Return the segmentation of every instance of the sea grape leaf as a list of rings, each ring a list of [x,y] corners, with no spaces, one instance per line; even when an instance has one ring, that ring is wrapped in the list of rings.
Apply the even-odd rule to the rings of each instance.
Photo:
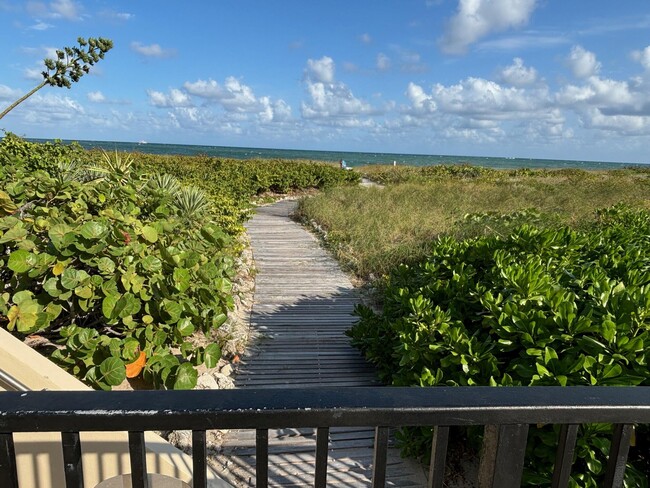
[[[142,235],[145,239],[146,240],[151,243],[155,243],[158,239],[158,233],[154,227],[148,225],[144,225],[142,229]]]
[[[79,286],[74,289],[74,293],[79,297],[84,299],[88,299],[92,298],[93,294],[93,290],[91,286],[87,285],[83,285],[85,286]]]
[[[214,282],[214,286],[217,291],[224,293],[229,293],[232,289],[232,283],[226,278],[217,278]]]
[[[54,276],[58,276],[62,274],[66,267],[64,263],[60,262],[58,262],[52,267],[52,272]]]
[[[124,341],[122,356],[127,360],[131,361],[136,358],[140,350],[140,344],[138,340],[132,337],[127,337]]]
[[[163,307],[165,311],[170,317],[170,322],[174,323],[178,321],[183,311],[182,305],[177,302],[167,299],[163,301]]]
[[[182,363],[177,369],[176,373],[176,377],[173,385],[173,389],[178,390],[186,390],[194,388],[196,385],[198,374],[196,370],[191,363]]]
[[[0,216],[8,215],[12,214],[16,211],[18,207],[14,204],[9,195],[5,191],[0,190]]]
[[[215,316],[212,321],[212,325],[215,329],[216,328],[220,327],[227,319],[227,315],[222,313],[221,314],[215,315]]]
[[[116,294],[107,294],[102,302],[102,313],[107,319],[112,320],[116,318],[114,314],[115,307],[119,300],[120,300],[121,296]]]
[[[154,273],[160,271],[162,268],[162,264],[161,260],[156,257],[152,255],[148,255],[147,257],[142,260],[141,265],[146,271]]]
[[[98,268],[101,273],[109,275],[114,273],[116,265],[114,261],[108,257],[103,257],[98,260],[97,265]]]
[[[75,238],[73,233],[72,228],[65,224],[56,224],[50,228],[48,232],[48,236],[54,247],[60,250],[66,247],[72,243]]]
[[[16,273],[24,273],[30,270],[34,265],[36,260],[35,255],[23,249],[18,250],[14,251],[10,254],[7,266]]]
[[[119,358],[113,357],[109,357],[103,361],[99,366],[99,369],[103,379],[106,383],[112,386],[116,386],[122,383],[126,377],[126,369],[124,363]]]
[[[68,290],[72,290],[78,286],[80,279],[78,271],[76,269],[68,267],[63,272],[61,275],[61,283],[62,287]]]
[[[79,233],[85,238],[89,240],[97,240],[103,237],[108,230],[105,224],[101,222],[97,221],[90,221],[83,224],[79,229]]]
[[[22,227],[22,221],[16,225],[3,234],[0,238],[0,243],[5,243],[23,240],[28,234],[28,231]]]
[[[178,331],[182,337],[188,336],[189,335],[193,333],[195,329],[190,319],[186,317],[178,322],[177,326],[176,326]]]
[[[14,330],[14,327],[18,332],[25,333],[29,333],[34,332],[39,329],[41,323],[47,322],[50,318],[46,314],[41,311],[41,306],[34,300],[23,300],[19,305],[15,305],[11,307],[7,315],[9,322],[7,326],[8,330]],[[40,316],[44,314],[44,318]]]
[[[205,351],[205,357],[204,359],[206,367],[210,369],[216,367],[221,357],[221,348],[215,342],[206,346]]]
[[[188,289],[190,285],[191,278],[190,274],[188,270],[183,268],[174,268],[173,275],[174,285],[177,290],[182,293]]]

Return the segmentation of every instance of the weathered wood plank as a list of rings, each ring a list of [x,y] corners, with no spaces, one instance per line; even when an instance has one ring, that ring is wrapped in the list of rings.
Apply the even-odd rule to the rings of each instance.
[[[358,320],[353,314],[358,298],[348,278],[314,237],[287,217],[296,203],[284,201],[258,209],[254,218],[246,224],[257,271],[251,326],[258,333],[256,341],[241,359],[235,381],[237,387],[275,388],[333,386],[346,387],[375,385],[379,383],[374,369],[350,343],[345,333]],[[324,449],[327,455],[327,486],[352,488],[371,485],[375,430],[365,427],[330,429],[328,438],[320,441],[319,476],[318,484],[323,485]],[[286,429],[268,430],[268,486],[281,488],[312,486],[316,483],[316,429]],[[214,461],[221,467],[221,476],[235,486],[254,486],[256,481],[256,441],[258,433],[254,430],[228,432]],[[387,456],[386,476],[389,486],[424,486],[426,482],[422,468],[401,458],[390,441]]]

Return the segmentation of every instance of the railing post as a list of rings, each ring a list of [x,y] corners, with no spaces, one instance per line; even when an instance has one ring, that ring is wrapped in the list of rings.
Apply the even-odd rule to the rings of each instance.
[[[552,481],[552,488],[567,488],[572,467],[578,428],[579,426],[575,424],[563,424],[560,431]]]
[[[13,438],[11,433],[0,433],[0,486],[10,488],[18,488],[18,481],[15,450],[14,445]]]
[[[146,451],[143,431],[128,431],[131,474],[132,488],[149,488],[149,482],[146,464]]]
[[[389,437],[389,427],[376,427],[375,438],[373,460],[372,488],[385,488],[388,443]]]
[[[64,460],[64,468],[66,484],[66,488],[84,488],[80,437],[79,432],[62,432],[61,435]]]
[[[433,438],[429,471],[428,488],[442,488],[444,479],[446,462],[446,458],[448,446],[449,430],[449,426],[435,426],[433,432]]]
[[[192,433],[192,453],[193,465],[192,488],[205,488],[207,485],[206,462],[207,453],[206,452],[206,432],[203,430],[194,430]]]
[[[481,455],[479,474],[479,488],[519,488],[521,484],[528,430],[528,424],[515,424],[511,425],[486,425]]]
[[[268,429],[256,429],[256,488],[267,488],[268,484]]]
[[[329,442],[329,427],[317,427],[317,434],[316,456],[315,465],[315,479],[314,484],[315,488],[326,488],[327,482],[327,466]]]
[[[628,424],[615,424],[611,442],[610,450],[604,482],[604,487],[609,488],[619,488],[623,486],[624,476],[631,438],[633,430],[633,426]]]

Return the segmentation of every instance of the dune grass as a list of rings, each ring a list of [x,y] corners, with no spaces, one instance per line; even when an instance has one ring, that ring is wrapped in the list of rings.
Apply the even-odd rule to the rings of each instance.
[[[623,170],[604,172],[589,172],[577,170],[541,171],[520,170],[507,172],[474,170],[468,169],[452,174],[439,170],[428,176],[412,168],[389,168],[380,179],[388,185],[384,188],[334,188],[302,201],[299,208],[300,218],[317,223],[327,234],[327,240],[342,263],[363,279],[371,280],[387,273],[399,263],[412,261],[425,255],[430,242],[438,236],[448,234],[460,237],[503,231],[504,220],[496,217],[493,223],[489,216],[509,215],[505,222],[511,224],[534,222],[546,225],[568,224],[576,227],[590,225],[596,217],[596,210],[621,203],[636,207],[650,207],[650,174],[636,170]]]

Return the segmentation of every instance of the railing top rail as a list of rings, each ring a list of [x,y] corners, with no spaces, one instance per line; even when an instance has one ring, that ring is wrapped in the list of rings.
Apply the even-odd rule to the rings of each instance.
[[[487,424],[548,423],[563,424],[594,422],[629,423],[650,423],[650,387],[436,387],[432,388],[365,387],[361,388],[321,388],[122,392],[76,391],[0,392],[0,432],[41,431],[66,431],[243,428],[264,428],[334,426],[478,425]]]

